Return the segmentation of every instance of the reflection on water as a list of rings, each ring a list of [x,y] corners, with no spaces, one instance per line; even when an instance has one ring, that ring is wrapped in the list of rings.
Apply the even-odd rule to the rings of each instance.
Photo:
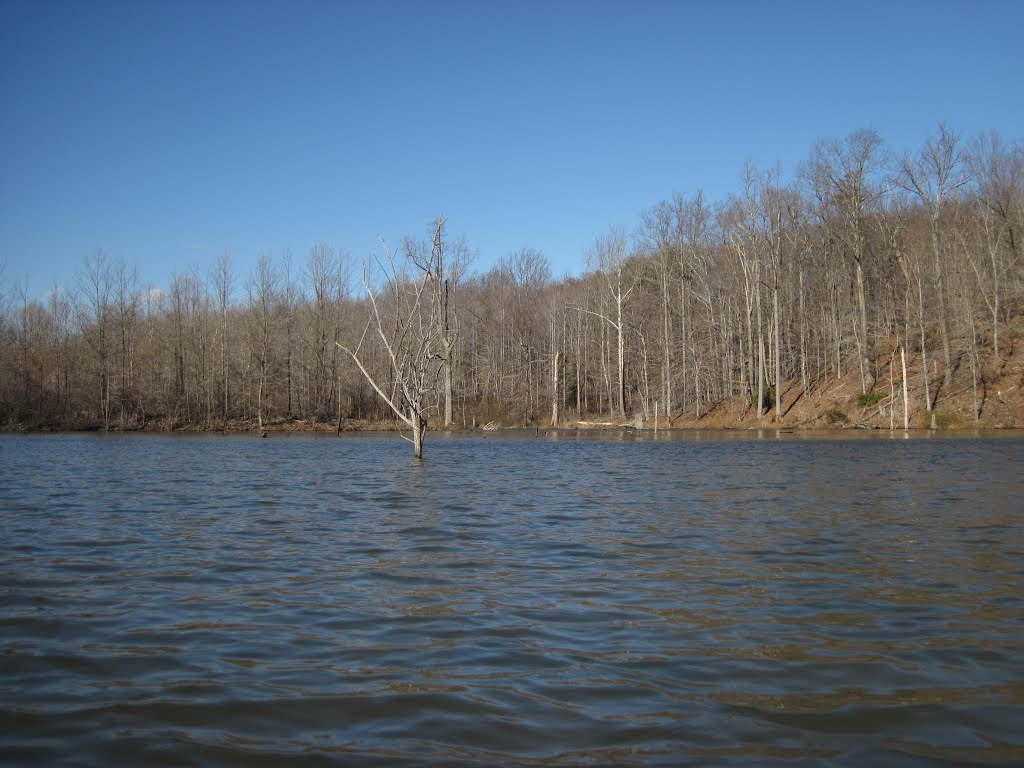
[[[393,437],[297,437],[7,436],[0,438],[0,762],[19,764],[386,765],[406,764],[871,765],[1021,764],[1024,760],[1024,526],[1021,519],[1023,441],[1014,438],[814,440],[788,435],[602,436],[433,437],[425,463],[413,462],[407,444]]]

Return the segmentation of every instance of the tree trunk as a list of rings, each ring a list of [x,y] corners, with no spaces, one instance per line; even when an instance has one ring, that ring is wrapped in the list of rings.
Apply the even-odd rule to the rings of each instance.
[[[972,386],[973,408],[974,419],[976,422],[980,420],[981,410],[979,403],[978,390],[978,370],[977,347],[978,342],[976,329],[973,317],[972,317],[969,304],[965,297],[965,318],[970,334],[971,341],[970,358],[972,374]]]
[[[672,405],[671,394],[671,327],[670,322],[671,314],[668,272],[667,268],[663,280],[663,334],[664,356],[663,391],[663,397],[666,412],[670,414]]]
[[[414,454],[414,459],[422,459],[423,455],[423,443],[424,437],[427,427],[426,421],[418,410],[411,407],[409,413],[412,423]]]
[[[442,340],[444,348],[443,375],[444,403],[444,428],[449,429],[453,424],[453,368],[452,363],[453,345],[448,337],[446,330],[446,335]]]
[[[952,373],[952,362],[943,274],[943,266],[941,260],[941,247],[938,229],[939,225],[937,221],[933,219],[932,226],[932,239],[934,262],[934,272],[942,341],[945,367],[944,376],[944,386],[948,387],[951,383]]]
[[[902,372],[903,405],[904,409],[904,430],[909,430],[909,406],[908,389],[905,346],[901,345],[900,348]]]
[[[921,342],[922,372],[924,380],[926,407],[927,414],[931,415],[933,410],[933,406],[931,398],[926,343],[926,331],[924,317],[923,294],[923,288],[920,277],[918,274],[917,284],[918,288],[918,313],[919,327]]]
[[[756,324],[757,336],[757,369],[756,373],[757,379],[757,393],[756,416],[759,421],[763,415],[764,381],[764,337],[762,323],[761,294],[759,284],[759,268],[755,273],[755,283],[754,287],[755,293]]]
[[[263,429],[262,406],[265,376],[261,369],[261,372],[258,385],[257,402],[258,430],[262,433]]]
[[[624,375],[625,371],[624,354],[624,341],[622,311],[622,297],[621,291],[617,298],[617,344],[618,384],[619,418],[625,418],[625,384]]]
[[[774,355],[775,395],[774,399],[775,403],[776,419],[781,419],[782,414],[781,407],[781,367],[780,322],[779,293],[778,280],[777,276],[773,286],[774,342],[775,353]]]
[[[442,342],[444,356],[442,361],[443,369],[444,413],[444,429],[450,429],[453,423],[453,362],[454,344],[451,333],[449,310],[449,289],[448,280],[445,278],[443,287],[442,306],[441,310],[443,323]],[[438,266],[439,274],[443,267],[440,244],[438,244]]]
[[[576,341],[575,380],[576,378],[576,412],[577,418],[581,418],[583,414],[582,373],[581,369],[582,363],[582,346],[583,324],[582,313],[578,319]]]
[[[802,389],[805,393],[808,388],[807,359],[806,336],[805,306],[804,287],[804,272],[802,264],[799,269],[799,318],[800,340],[801,374],[801,381]]]
[[[552,377],[552,417],[551,422],[553,427],[557,428],[559,424],[559,405],[560,401],[559,380],[559,372],[560,352],[556,351],[553,356]]]
[[[860,361],[862,393],[867,394],[873,387],[875,379],[871,366],[870,357],[868,351],[867,318],[863,271],[861,261],[857,260],[855,266],[858,309],[858,323],[859,327],[858,350]]]

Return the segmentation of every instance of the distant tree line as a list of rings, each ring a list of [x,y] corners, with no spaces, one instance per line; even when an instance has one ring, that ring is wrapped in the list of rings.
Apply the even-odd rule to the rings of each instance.
[[[871,129],[816,144],[793,180],[784,184],[777,169],[744,168],[736,193],[718,202],[699,193],[673,196],[643,212],[636,232],[608,230],[586,251],[582,276],[554,279],[546,255],[528,247],[507,255],[487,271],[473,272],[470,245],[449,240],[443,220],[431,225],[430,240],[408,239],[361,270],[341,249],[317,242],[303,258],[262,253],[249,274],[237,274],[226,252],[208,272],[177,272],[163,291],[142,284],[133,266],[100,250],[88,256],[72,282],[54,287],[44,300],[30,298],[18,283],[0,282],[0,424],[32,427],[133,429],[149,425],[214,427],[233,422],[381,420],[405,411],[414,390],[404,390],[396,361],[417,338],[424,413],[437,425],[550,423],[599,415],[612,419],[703,413],[730,395],[749,396],[755,418],[781,415],[778,393],[787,381],[811,392],[839,376],[854,376],[864,394],[889,385],[896,359],[908,359],[912,411],[927,414],[956,374],[973,388],[976,417],[984,406],[986,380],[1001,374],[1014,343],[1010,322],[1023,313],[1024,149],[990,133],[968,140],[942,125],[916,151],[897,157]]]

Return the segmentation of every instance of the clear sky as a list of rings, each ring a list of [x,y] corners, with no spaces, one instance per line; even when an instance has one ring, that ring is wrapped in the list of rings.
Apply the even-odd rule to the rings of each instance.
[[[714,201],[736,190],[745,160],[792,173],[816,140],[873,126],[895,151],[917,147],[941,120],[968,135],[994,128],[1010,141],[1024,138],[1020,33],[1024,26],[1024,1],[816,2],[529,2],[345,2],[0,0],[0,257],[6,286],[28,279],[29,295],[42,296],[53,282],[70,283],[84,256],[100,248],[139,267],[143,280],[165,287],[174,270],[206,269],[227,249],[241,279],[263,249],[276,255],[288,248],[302,262],[314,242],[323,240],[350,252],[357,263],[377,247],[377,237],[423,236],[438,212],[479,251],[477,270],[522,247],[541,249],[558,275],[582,270],[584,250],[611,226],[635,228],[641,211],[676,192],[703,190]]]

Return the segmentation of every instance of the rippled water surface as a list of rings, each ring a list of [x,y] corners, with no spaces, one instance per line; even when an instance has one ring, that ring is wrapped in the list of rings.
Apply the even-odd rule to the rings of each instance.
[[[428,436],[426,462],[415,464],[408,444],[394,437],[104,436],[2,436],[0,447],[0,763],[52,765],[900,765],[1024,764],[1024,443],[1018,438],[837,439],[598,438],[563,434],[556,438]]]

